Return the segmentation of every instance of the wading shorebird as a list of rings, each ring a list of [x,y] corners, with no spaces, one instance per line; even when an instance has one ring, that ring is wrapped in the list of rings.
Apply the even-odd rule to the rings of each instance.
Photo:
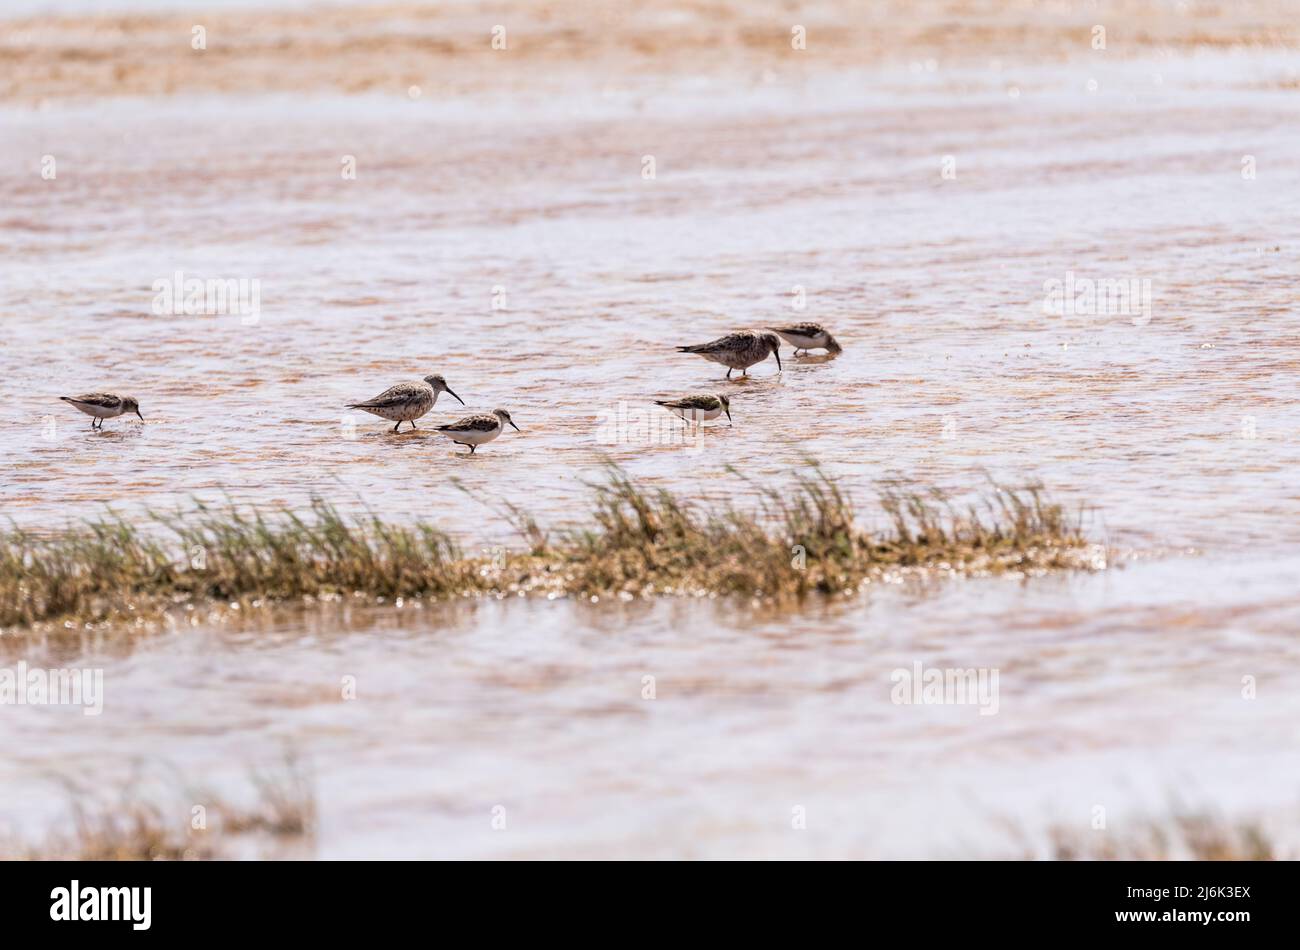
[[[779,335],[795,348],[796,357],[800,350],[807,351],[814,348],[824,349],[833,354],[841,353],[842,348],[831,334],[820,324],[808,322],[769,328]]]
[[[435,374],[424,377],[422,382],[397,384],[372,399],[346,407],[350,409],[360,409],[396,423],[392,431],[396,433],[403,421],[410,422],[412,430],[416,428],[414,421],[429,412],[435,406],[439,393],[446,391],[464,405],[463,400],[450,389],[442,375]]]
[[[475,452],[477,445],[495,440],[503,431],[505,424],[509,424],[518,431],[522,431],[513,421],[509,412],[503,409],[495,409],[490,413],[471,415],[450,424],[436,427],[436,430],[451,439],[454,443],[469,446],[471,456]]]
[[[92,428],[102,428],[103,419],[116,417],[133,411],[143,422],[143,417],[140,413],[137,400],[132,397],[122,397],[108,393],[93,393],[73,397],[61,396],[61,400],[69,403],[81,411],[92,416]]]
[[[674,413],[688,423],[694,422],[698,425],[703,421],[713,420],[725,412],[730,423],[729,399],[721,394],[699,393],[672,400],[655,400],[656,404],[665,408]]]
[[[782,369],[779,353],[780,339],[773,333],[759,333],[752,331],[738,331],[704,344],[677,347],[678,351],[695,354],[729,367],[726,379],[730,379],[733,369],[741,369],[746,376],[748,368],[766,359],[769,353],[776,357],[779,373]]]

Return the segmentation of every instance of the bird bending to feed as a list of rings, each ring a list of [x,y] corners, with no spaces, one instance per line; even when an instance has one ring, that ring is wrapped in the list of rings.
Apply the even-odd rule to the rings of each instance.
[[[438,431],[450,438],[454,443],[469,446],[471,456],[479,445],[492,441],[500,435],[507,423],[518,431],[522,431],[513,421],[509,412],[503,409],[496,409],[490,413],[470,415],[451,424],[435,427]]]
[[[397,384],[372,399],[346,407],[350,409],[360,409],[396,423],[392,431],[397,432],[403,421],[409,422],[412,429],[416,428],[414,420],[428,413],[436,403],[439,393],[446,391],[464,405],[463,400],[450,389],[442,375],[434,374],[423,378],[422,382]]]
[[[103,419],[116,417],[133,411],[143,422],[143,417],[140,413],[137,400],[132,397],[122,397],[108,393],[92,393],[73,397],[61,396],[61,400],[69,403],[81,411],[92,416],[92,428],[102,428]]]
[[[672,400],[655,400],[656,404],[661,406],[681,417],[684,421],[700,423],[714,419],[725,412],[730,423],[729,399],[721,394],[699,393]]]
[[[746,376],[748,368],[766,359],[769,353],[776,357],[779,372],[782,368],[779,353],[780,339],[773,333],[759,333],[752,331],[738,331],[704,344],[678,347],[678,351],[699,355],[709,360],[728,366],[727,379],[734,369],[741,369]]]
[[[842,348],[831,334],[820,324],[809,322],[769,328],[795,347],[797,357],[799,349],[805,351],[815,348],[822,348],[833,354],[841,352]]]

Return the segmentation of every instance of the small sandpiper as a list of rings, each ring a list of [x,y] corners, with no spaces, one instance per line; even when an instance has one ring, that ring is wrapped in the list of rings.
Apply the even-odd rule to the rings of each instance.
[[[397,432],[403,421],[409,422],[412,429],[416,428],[414,421],[429,412],[435,406],[439,393],[446,391],[464,405],[463,400],[450,389],[442,375],[434,374],[423,378],[422,382],[397,384],[372,399],[346,407],[350,409],[360,409],[396,423],[392,431]]]
[[[92,393],[73,397],[61,396],[61,400],[69,403],[81,411],[92,416],[92,428],[102,428],[103,420],[107,418],[113,418],[132,411],[143,421],[137,400],[132,397],[123,397],[108,393]]]
[[[807,351],[814,348],[826,349],[830,354],[840,353],[842,348],[831,334],[820,324],[809,322],[769,328],[778,334],[795,348],[795,355],[798,356],[800,350]]]
[[[713,420],[725,412],[730,423],[729,399],[723,394],[697,393],[673,400],[655,400],[656,404],[661,406],[674,413],[688,423],[694,422],[698,425],[703,421]]]
[[[458,444],[470,447],[470,455],[474,454],[477,446],[494,440],[503,432],[505,424],[509,424],[518,431],[522,431],[513,421],[509,412],[503,409],[495,409],[490,413],[470,415],[450,424],[436,427],[437,430]]]
[[[759,333],[749,330],[732,333],[707,343],[695,345],[678,347],[679,352],[692,353],[729,367],[727,375],[728,380],[733,369],[741,369],[746,376],[748,368],[766,359],[769,353],[776,357],[779,373],[782,369],[779,353],[780,339],[773,333]]]

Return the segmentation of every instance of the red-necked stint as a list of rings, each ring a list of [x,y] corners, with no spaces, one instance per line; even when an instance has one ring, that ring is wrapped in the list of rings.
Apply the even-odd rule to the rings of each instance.
[[[61,400],[69,403],[81,411],[92,416],[92,428],[102,428],[102,421],[107,418],[113,418],[132,411],[143,421],[137,400],[132,397],[123,397],[109,393],[92,393],[73,397],[61,396]]]
[[[656,400],[656,404],[661,406],[676,414],[688,423],[693,422],[697,424],[715,419],[725,412],[730,423],[729,399],[723,394],[698,393],[671,400]]]
[[[795,356],[799,355],[799,350],[807,351],[816,348],[824,349],[833,354],[841,353],[842,348],[828,330],[818,323],[807,322],[780,327],[769,328],[779,335],[795,348]]]
[[[436,374],[424,377],[422,382],[397,384],[372,399],[346,407],[350,409],[359,409],[396,423],[392,431],[397,432],[403,421],[409,422],[412,429],[416,428],[414,421],[429,412],[435,406],[439,393],[446,391],[464,405],[463,400],[450,389],[442,375]]]
[[[511,418],[510,413],[503,409],[497,409],[489,413],[471,415],[450,424],[436,427],[437,431],[445,435],[455,443],[468,446],[472,456],[477,446],[494,440],[499,436],[507,423],[522,432]]]

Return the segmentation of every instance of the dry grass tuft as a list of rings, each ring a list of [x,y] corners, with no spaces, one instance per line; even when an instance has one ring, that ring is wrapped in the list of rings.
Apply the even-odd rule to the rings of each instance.
[[[64,780],[69,800],[70,832],[54,832],[37,845],[22,843],[0,847],[0,856],[11,859],[101,861],[207,860],[233,857],[231,850],[237,842],[309,845],[315,840],[317,806],[313,787],[293,758],[287,760],[284,773],[255,773],[252,778],[259,797],[251,807],[239,807],[210,794],[191,794],[166,805],[136,796],[136,782],[128,783],[112,798],[98,789]],[[195,827],[195,805],[203,807],[203,820]]]
[[[1174,801],[1169,814],[1159,817],[1141,817],[1115,823],[1103,830],[1057,824],[1049,827],[1044,841],[1012,822],[1004,822],[1008,831],[1019,843],[1016,858],[1067,861],[1155,861],[1178,860],[1218,861],[1264,861],[1285,859],[1260,821],[1252,820],[1231,820],[1211,810],[1192,810]]]

